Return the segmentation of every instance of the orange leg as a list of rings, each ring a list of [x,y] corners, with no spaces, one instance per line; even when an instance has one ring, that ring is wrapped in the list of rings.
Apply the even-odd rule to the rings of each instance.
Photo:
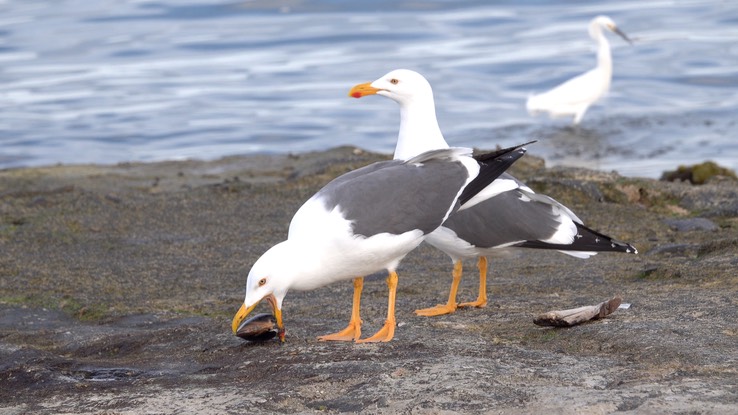
[[[393,339],[396,324],[395,315],[395,306],[396,292],[398,281],[398,277],[395,271],[391,271],[387,279],[387,283],[389,290],[389,296],[387,318],[383,327],[376,333],[372,336],[368,338],[356,341],[357,343],[376,342],[387,342]]]
[[[416,310],[415,313],[422,316],[434,316],[453,313],[457,307],[456,299],[458,287],[462,276],[462,260],[455,261],[453,272],[452,274],[453,278],[448,300],[446,304],[440,304],[434,307]]]
[[[459,307],[474,307],[481,308],[487,305],[486,283],[487,269],[487,261],[486,257],[479,257],[478,264],[479,271],[480,275],[479,292],[478,297],[476,301],[459,304]]]
[[[352,312],[350,321],[347,327],[342,331],[332,334],[317,337],[319,341],[354,341],[359,339],[361,335],[361,326],[362,322],[360,318],[360,300],[363,287],[363,277],[358,277],[353,280],[354,290]]]

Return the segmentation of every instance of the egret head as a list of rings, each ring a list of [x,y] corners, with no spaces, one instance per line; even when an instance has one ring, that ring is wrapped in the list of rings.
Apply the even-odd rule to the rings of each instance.
[[[592,38],[596,40],[601,34],[603,28],[608,30],[620,36],[630,44],[632,44],[631,38],[630,40],[625,33],[620,30],[612,19],[607,16],[601,15],[594,18],[591,22],[589,26],[589,33]]]

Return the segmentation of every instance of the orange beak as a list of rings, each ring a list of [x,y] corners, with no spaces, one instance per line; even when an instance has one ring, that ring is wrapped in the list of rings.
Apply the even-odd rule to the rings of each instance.
[[[351,88],[348,95],[355,98],[360,98],[364,96],[377,94],[378,91],[382,90],[371,86],[371,83],[364,83],[362,84],[358,84]]]

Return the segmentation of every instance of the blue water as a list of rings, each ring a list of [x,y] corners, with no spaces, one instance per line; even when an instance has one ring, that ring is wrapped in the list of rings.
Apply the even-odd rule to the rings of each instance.
[[[450,144],[485,148],[510,145],[536,138],[539,143],[529,147],[530,153],[544,157],[549,165],[564,164],[619,171],[623,174],[654,177],[674,165],[712,160],[738,170],[738,2],[732,1],[466,1],[322,1],[109,0],[0,1],[0,168],[65,163],[109,163],[193,158],[210,159],[236,154],[301,152],[348,144],[391,154],[399,124],[397,104],[381,97],[349,98],[346,93],[352,85],[373,80],[392,69],[403,67],[422,72],[434,87],[440,125]],[[523,107],[528,94],[542,91],[594,66],[594,45],[586,33],[590,18],[606,13],[635,41],[634,47],[611,35],[615,71],[609,98],[590,109],[579,129],[572,129],[566,120],[530,117]]]

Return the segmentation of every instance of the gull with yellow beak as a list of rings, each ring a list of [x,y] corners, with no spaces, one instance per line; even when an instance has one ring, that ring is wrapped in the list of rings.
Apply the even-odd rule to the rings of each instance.
[[[557,250],[577,258],[587,258],[599,251],[638,253],[632,245],[616,241],[609,237],[585,227],[582,222],[571,210],[548,196],[538,194],[511,175],[504,173],[464,205],[464,209],[452,213],[443,225],[426,237],[428,243],[449,255],[454,265],[452,285],[447,303],[416,311],[418,315],[431,316],[452,313],[460,306],[483,307],[487,304],[486,287],[487,257],[499,255],[512,248],[531,248]],[[399,104],[401,118],[399,134],[394,156],[395,160],[407,159],[425,151],[448,148],[437,122],[432,88],[423,76],[411,70],[400,69],[392,71],[373,82],[356,85],[350,90],[349,95],[358,98],[369,95],[379,95],[390,98]],[[478,258],[479,280],[479,294],[475,301],[457,304],[456,295],[462,272],[462,260]]]
[[[342,175],[330,182],[304,203],[292,218],[287,239],[269,249],[255,262],[248,275],[244,302],[232,321],[234,335],[241,323],[261,300],[267,300],[273,309],[281,342],[285,337],[282,309],[283,300],[289,289],[310,290],[338,281],[354,279],[354,289],[352,315],[347,328],[337,333],[319,337],[323,340],[369,342],[385,342],[393,339],[395,327],[395,298],[398,279],[396,269],[402,259],[447,219],[451,212],[461,209],[474,195],[502,173],[526,151],[522,148],[515,147],[472,158],[470,149],[450,148],[429,151],[408,159],[378,162]],[[383,327],[371,337],[361,339],[360,299],[364,276],[382,270],[389,271],[387,281],[389,293],[387,318]]]

